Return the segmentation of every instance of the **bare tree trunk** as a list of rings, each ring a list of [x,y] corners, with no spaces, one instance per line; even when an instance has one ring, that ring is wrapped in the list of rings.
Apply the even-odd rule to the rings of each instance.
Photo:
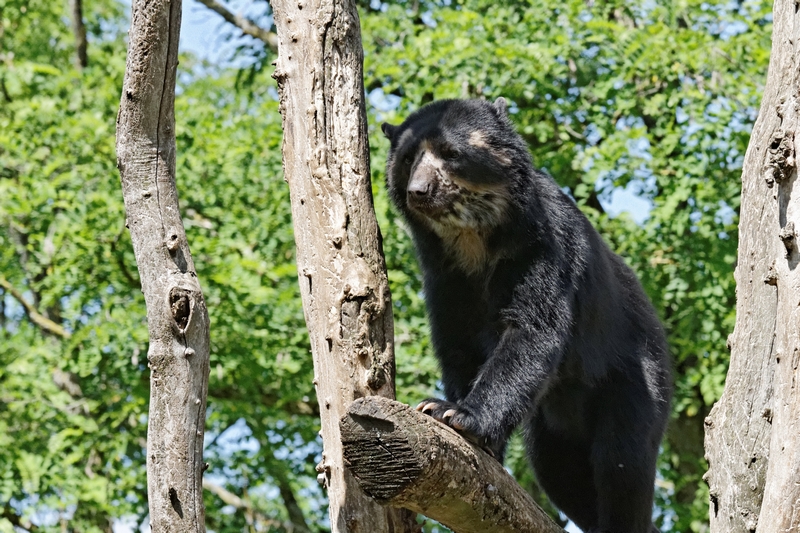
[[[372,202],[362,68],[363,56],[356,4],[350,0],[303,0],[299,2],[272,1],[279,42],[279,54],[274,75],[278,82],[284,131],[283,155],[285,175],[290,187],[297,251],[297,259],[305,316],[311,339],[324,446],[323,460],[318,467],[320,479],[328,488],[332,532],[369,533],[400,532],[416,530],[412,513],[381,507],[363,493],[351,475],[343,468],[339,420],[352,400],[371,394],[394,398],[394,353],[391,303],[379,233]]]
[[[345,462],[364,490],[379,502],[414,510],[442,523],[457,533],[564,533],[516,482],[500,463],[468,442],[449,427],[403,404],[380,397],[361,398],[352,403],[341,422]]]
[[[181,0],[133,0],[129,49],[117,128],[117,152],[127,216],[146,303],[150,341],[148,359],[151,372],[151,391],[147,449],[148,495],[151,527],[154,532],[205,532],[202,481],[204,467],[202,457],[209,360],[209,322],[206,307],[197,278],[180,215],[175,179],[174,97],[181,9]]]
[[[774,6],[773,45],[768,77],[761,108],[744,161],[738,260],[735,276],[737,283],[737,317],[735,329],[730,339],[731,361],[724,393],[706,420],[706,454],[711,468],[706,476],[710,486],[711,504],[711,530],[716,533],[753,531],[776,532],[795,530],[800,526],[800,375],[798,368],[800,357],[800,272],[797,267],[800,261],[794,227],[800,227],[800,190],[796,191],[795,138],[800,110],[800,17],[794,0],[776,0]]]
[[[73,32],[75,37],[76,55],[76,64],[79,69],[83,69],[88,65],[87,44],[87,39],[86,30],[83,19],[82,0],[70,0],[71,4]]]

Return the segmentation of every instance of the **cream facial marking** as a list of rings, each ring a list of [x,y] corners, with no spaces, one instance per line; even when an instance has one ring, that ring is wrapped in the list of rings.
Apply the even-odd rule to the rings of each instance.
[[[445,249],[455,260],[456,264],[467,274],[477,274],[492,266],[493,258],[488,246],[488,238],[493,229],[505,222],[510,201],[507,186],[498,184],[480,184],[471,182],[447,171],[442,160],[430,152],[425,152],[413,170],[421,175],[411,177],[409,187],[418,186],[414,180],[432,179],[436,181],[432,200],[442,207],[438,210],[430,212],[412,210],[416,216],[441,238]]]
[[[479,130],[471,131],[468,141],[468,144],[473,147],[485,150],[489,152],[504,166],[509,166],[512,162],[511,158],[508,155],[505,150],[496,148],[490,145],[486,136],[485,133]]]

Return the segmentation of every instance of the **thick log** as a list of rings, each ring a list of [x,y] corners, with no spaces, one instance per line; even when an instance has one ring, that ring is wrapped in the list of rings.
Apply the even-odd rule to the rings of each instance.
[[[382,504],[410,509],[442,523],[457,533],[563,533],[563,529],[557,526],[496,460],[446,426],[404,404],[384,398],[370,397],[354,401],[340,423],[345,464],[365,492]]]

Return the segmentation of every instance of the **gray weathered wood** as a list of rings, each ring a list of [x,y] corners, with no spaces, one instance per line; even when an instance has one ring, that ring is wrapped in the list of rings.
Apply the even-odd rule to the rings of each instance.
[[[356,3],[349,0],[302,0],[298,2],[272,1],[280,48],[274,76],[278,82],[284,133],[283,158],[285,175],[290,187],[301,295],[312,348],[324,446],[319,478],[328,490],[332,532],[369,533],[417,531],[412,513],[379,506],[364,494],[343,467],[338,420],[355,398],[371,395],[394,397],[394,359],[391,303],[379,233],[372,202],[362,68],[362,47]]]
[[[796,530],[800,525],[800,385],[798,369],[800,358],[800,272],[797,268],[799,258],[794,227],[800,227],[800,190],[796,188],[795,135],[798,127],[800,84],[800,20],[794,0],[775,0],[773,44],[769,72],[761,107],[744,161],[739,233],[739,255],[735,274],[737,285],[737,317],[734,332],[730,338],[731,362],[723,395],[706,420],[706,453],[710,467],[706,477],[710,487],[710,520],[712,533],[757,531],[772,532]]]
[[[564,533],[562,529],[547,516],[496,460],[465,440],[450,428],[402,404],[385,398],[371,397],[355,401],[340,422],[345,463],[365,492],[383,504],[402,507],[421,513],[447,526],[457,533]]]
[[[205,532],[202,492],[203,463],[202,458],[209,359],[209,322],[206,308],[190,253],[179,210],[175,178],[174,96],[181,9],[181,0],[133,0],[129,48],[117,126],[117,153],[127,217],[146,304],[150,340],[148,358],[151,374],[151,387],[147,450],[148,496],[152,532]]]

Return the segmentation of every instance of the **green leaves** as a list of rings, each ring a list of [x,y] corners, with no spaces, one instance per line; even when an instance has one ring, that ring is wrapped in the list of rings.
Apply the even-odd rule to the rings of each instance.
[[[665,529],[704,531],[708,499],[702,482],[702,419],[721,392],[727,364],[725,341],[733,326],[739,173],[767,66],[771,26],[769,3],[686,0],[682,2],[547,0],[536,3],[463,0],[446,4],[387,2],[362,12],[366,87],[377,106],[369,110],[374,201],[383,234],[395,315],[398,397],[408,403],[436,393],[438,373],[429,341],[421,283],[410,240],[387,199],[382,176],[388,144],[375,125],[397,121],[432,98],[506,96],[512,119],[529,144],[535,164],[547,170],[566,188],[608,241],[636,270],[668,329],[676,368],[674,419],[662,456],[658,507]],[[146,513],[144,455],[149,380],[145,316],[115,168],[114,123],[125,60],[123,3],[107,0],[86,5],[90,66],[81,73],[72,70],[72,38],[64,5],[47,1],[0,0],[0,274],[45,316],[67,328],[71,338],[53,337],[27,318],[21,305],[7,292],[0,299],[0,503],[49,531],[58,525],[40,519],[45,513],[68,521],[71,529],[100,530],[122,517],[142,519]],[[237,71],[183,57],[176,108],[178,190],[188,239],[209,308],[212,346],[207,451],[209,479],[253,503],[270,522],[262,528],[277,532],[288,518],[288,486],[313,532],[326,530],[324,497],[315,481],[320,450],[310,353],[297,286],[288,191],[281,178],[281,126],[273,80],[255,69],[246,93],[237,91]],[[207,493],[209,527],[217,531],[242,531],[248,518]],[[635,217],[604,212],[620,188],[637,191],[651,208]],[[518,479],[530,483],[520,449],[510,460]],[[11,527],[0,519],[0,532]]]
[[[0,63],[0,102],[0,272],[40,313],[68,328],[70,339],[53,338],[27,319],[20,303],[4,292],[0,297],[0,493],[0,503],[20,518],[31,519],[43,529],[58,528],[58,520],[68,520],[72,529],[104,530],[115,520],[146,515],[144,460],[148,392],[147,339],[144,307],[125,220],[114,155],[114,123],[124,65],[124,50],[118,4],[93,5],[87,23],[100,14],[90,46],[90,67],[80,74],[69,68],[69,34],[61,4],[29,3],[5,7],[1,14],[57,21],[61,29],[46,36],[22,29],[13,38],[2,32],[3,49],[14,52]],[[297,288],[287,188],[281,179],[280,121],[275,100],[265,92],[248,96],[231,94],[235,72],[216,78],[185,74],[177,107],[179,151],[178,178],[187,230],[213,323],[210,434],[218,434],[243,417],[259,429],[259,439],[269,446],[266,430],[279,426],[319,450],[310,358]],[[215,443],[210,446],[212,470],[236,472],[252,461],[258,462],[258,486],[268,478],[261,458],[227,459],[214,465]],[[306,480],[315,479],[305,463],[280,467],[291,484],[298,473]],[[31,21],[3,18],[3,26],[23,28]],[[25,55],[38,47],[51,48],[51,56]],[[208,513],[212,522],[221,505],[213,501]],[[282,506],[271,506],[276,519],[281,519]]]

